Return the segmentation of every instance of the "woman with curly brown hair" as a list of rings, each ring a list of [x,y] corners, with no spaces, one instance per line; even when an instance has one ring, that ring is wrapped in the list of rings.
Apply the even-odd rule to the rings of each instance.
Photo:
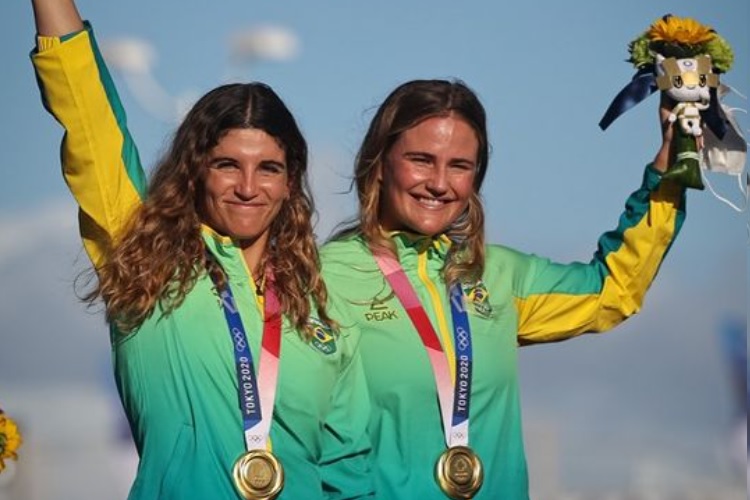
[[[129,499],[358,498],[372,493],[367,466],[368,441],[365,432],[369,406],[353,329],[340,329],[329,314],[328,293],[319,273],[317,253],[310,221],[314,209],[306,181],[307,145],[291,113],[270,87],[260,83],[226,84],[203,95],[188,113],[146,187],[140,161],[129,134],[120,101],[96,45],[91,26],[82,21],[72,0],[33,0],[38,36],[33,59],[45,105],[64,128],[63,174],[80,208],[80,229],[86,250],[93,263],[97,281],[87,300],[103,301],[111,331],[116,381],[141,460]]]

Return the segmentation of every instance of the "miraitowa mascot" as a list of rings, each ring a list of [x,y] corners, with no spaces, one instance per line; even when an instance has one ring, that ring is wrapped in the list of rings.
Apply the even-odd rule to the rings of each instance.
[[[747,144],[729,108],[719,101],[731,89],[720,83],[719,75],[729,70],[733,62],[733,52],[728,43],[711,28],[691,19],[667,15],[656,21],[643,33],[629,44],[630,61],[638,71],[631,81],[613,100],[599,124],[603,131],[622,113],[658,90],[666,94],[676,103],[669,116],[669,121],[675,124],[675,160],[664,176],[690,188],[704,190],[702,168],[741,176],[745,164]]]

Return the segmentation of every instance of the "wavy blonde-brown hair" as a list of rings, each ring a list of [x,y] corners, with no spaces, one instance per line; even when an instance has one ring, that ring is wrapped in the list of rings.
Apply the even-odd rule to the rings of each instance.
[[[335,235],[334,239],[360,233],[375,251],[384,251],[396,255],[395,246],[380,224],[381,208],[380,204],[381,184],[378,180],[383,172],[385,159],[401,133],[432,117],[457,116],[464,120],[475,132],[478,142],[477,169],[473,192],[466,209],[448,229],[445,234],[453,241],[443,271],[446,283],[473,282],[481,277],[484,269],[485,256],[484,211],[479,192],[486,172],[489,156],[485,110],[475,93],[464,83],[458,80],[413,80],[400,85],[389,95],[376,111],[356,158],[353,184],[356,188],[359,201],[358,216]]]
[[[307,145],[290,111],[270,87],[263,83],[227,84],[208,92],[192,108],[176,132],[170,148],[154,171],[145,200],[132,216],[122,235],[113,245],[103,265],[96,270],[98,278],[96,287],[84,298],[90,302],[103,299],[108,320],[124,333],[140,326],[159,306],[166,315],[178,307],[203,273],[209,273],[222,288],[226,282],[223,272],[215,261],[208,257],[201,233],[202,220],[198,202],[202,193],[202,172],[207,166],[210,153],[229,130],[247,128],[260,129],[276,139],[286,155],[290,195],[271,225],[269,243],[262,265],[271,265],[283,313],[305,338],[309,338],[307,324],[311,311],[309,297],[313,297],[320,320],[333,327],[333,323],[326,312],[327,291],[319,272],[318,254],[311,223],[314,207],[307,180]]]

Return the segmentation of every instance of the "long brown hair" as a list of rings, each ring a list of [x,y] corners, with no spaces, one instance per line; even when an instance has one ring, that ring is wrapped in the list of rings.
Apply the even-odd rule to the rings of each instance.
[[[309,297],[313,298],[322,321],[333,325],[326,312],[327,292],[319,273],[318,255],[311,223],[314,207],[307,180],[307,144],[289,110],[273,90],[265,84],[255,83],[223,85],[207,93],[192,108],[176,132],[170,148],[154,170],[145,200],[136,210],[101,267],[97,269],[98,281],[95,289],[84,298],[90,302],[102,299],[106,307],[107,319],[126,333],[136,328],[153,313],[158,305],[167,315],[180,305],[199,277],[206,272],[218,279],[220,288],[225,282],[223,273],[213,259],[208,258],[201,234],[201,218],[196,207],[202,189],[201,172],[206,166],[210,152],[229,130],[241,128],[260,129],[276,139],[286,155],[290,194],[270,227],[270,240],[263,262],[272,266],[283,312],[304,337],[310,336],[307,327],[310,310]]]
[[[475,93],[464,83],[458,80],[414,80],[402,84],[393,91],[378,108],[356,157],[353,184],[356,188],[359,201],[359,216],[333,237],[338,238],[360,233],[376,251],[385,251],[395,254],[395,247],[380,226],[380,184],[377,180],[383,169],[388,152],[403,132],[432,117],[456,115],[465,121],[475,131],[479,145],[474,189],[465,212],[459,216],[446,233],[453,243],[443,271],[446,283],[477,281],[484,271],[484,212],[479,192],[487,169],[489,154],[485,110]]]

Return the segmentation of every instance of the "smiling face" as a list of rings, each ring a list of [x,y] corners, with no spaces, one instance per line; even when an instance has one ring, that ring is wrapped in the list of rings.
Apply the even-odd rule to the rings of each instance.
[[[269,238],[270,227],[290,193],[285,152],[274,138],[262,130],[253,128],[230,129],[211,151],[204,173],[202,196],[199,200],[199,211],[205,224],[221,234],[239,241],[243,249],[254,248],[264,249]]]
[[[428,118],[402,133],[387,153],[381,175],[380,222],[385,231],[406,230],[429,236],[440,234],[450,227],[466,209],[473,191],[477,169],[477,162],[479,143],[475,132],[465,120],[453,115]]]

